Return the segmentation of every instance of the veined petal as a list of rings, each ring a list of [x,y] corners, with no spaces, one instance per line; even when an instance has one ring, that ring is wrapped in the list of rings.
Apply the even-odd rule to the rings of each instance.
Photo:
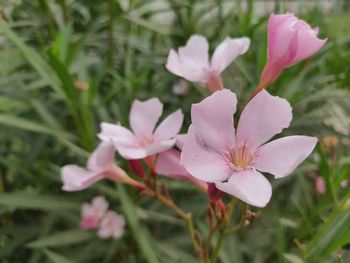
[[[236,172],[234,172],[227,182],[219,182],[215,183],[216,187],[220,190],[234,196],[247,203],[254,206],[259,207],[265,207],[270,200],[272,193],[272,189],[271,185],[267,179],[263,175],[257,171],[253,169],[249,169]]]
[[[223,181],[227,180],[231,173],[231,169],[225,159],[212,149],[203,145],[203,142],[197,137],[195,128],[192,124],[189,129],[185,143],[182,150],[180,162],[189,173],[193,176],[203,181],[208,182],[212,182]]]
[[[88,171],[76,165],[65,165],[61,170],[61,178],[63,182],[63,187],[61,188],[65,191],[77,191],[85,189],[89,187],[96,182],[102,179],[103,175],[100,173],[96,172]]]
[[[158,98],[153,98],[148,100],[144,101],[135,100],[132,105],[129,117],[130,119],[130,125],[133,131],[137,137],[148,136],[152,135],[153,131],[158,120],[162,113],[163,109],[163,105]]]
[[[317,142],[317,138],[313,137],[305,136],[289,136],[283,138],[272,141],[260,147],[257,151],[254,158],[253,166],[257,169],[263,172],[267,172],[273,174],[276,178],[280,178],[288,175],[293,172],[294,169],[310,155],[315,146]]]
[[[237,100],[235,94],[228,89],[224,89],[216,92],[211,95],[197,104],[193,104],[192,107],[191,114],[193,127],[195,127],[196,132],[201,138],[204,145],[215,150],[220,153],[234,146],[235,140],[233,121],[233,114],[235,113]]]
[[[227,37],[223,42],[219,44],[215,50],[212,57],[211,62],[211,68],[215,71],[219,73],[220,73],[226,69],[238,56],[244,54],[248,50],[250,43],[250,39],[246,37],[238,38],[229,38]]]
[[[101,172],[106,170],[114,163],[115,153],[115,148],[112,144],[103,142],[98,145],[98,146],[91,155],[87,163],[87,169],[92,171]]]
[[[178,110],[168,116],[167,118],[162,121],[156,129],[154,134],[156,139],[158,140],[169,139],[175,136],[180,131],[183,121],[183,115],[181,110]]]
[[[289,127],[292,117],[292,109],[287,100],[278,97],[272,96],[266,91],[262,90],[247,104],[242,113],[238,124],[236,136],[236,143],[238,147],[245,145],[253,152],[257,149],[256,148],[266,142],[285,128]]]

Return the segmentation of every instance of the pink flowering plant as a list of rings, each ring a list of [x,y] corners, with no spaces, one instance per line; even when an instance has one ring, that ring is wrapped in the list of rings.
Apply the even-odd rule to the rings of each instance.
[[[268,24],[268,38],[267,61],[260,78],[260,83],[251,94],[250,100],[246,103],[238,96],[235,87],[225,86],[222,77],[222,72],[239,56],[249,52],[250,39],[246,37],[236,38],[227,37],[215,49],[210,60],[208,39],[197,34],[190,37],[185,46],[170,50],[165,67],[169,72],[190,82],[195,82],[208,89],[210,95],[199,101],[193,102],[190,111],[190,125],[183,124],[184,116],[180,108],[169,114],[162,114],[169,111],[158,98],[136,99],[131,106],[127,123],[102,122],[98,136],[100,143],[90,157],[85,168],[74,165],[66,165],[60,170],[64,191],[80,191],[97,184],[103,179],[119,185],[123,184],[135,190],[142,198],[157,201],[171,210],[186,223],[194,254],[199,262],[217,262],[222,245],[227,237],[249,227],[249,223],[258,219],[260,211],[275,201],[279,194],[278,190],[273,191],[273,181],[293,175],[293,171],[311,155],[318,141],[316,137],[297,134],[286,136],[280,136],[292,124],[293,110],[287,99],[273,95],[273,91],[265,90],[274,83],[284,70],[316,53],[327,42],[317,37],[318,30],[288,12],[287,14],[271,15]],[[108,205],[102,197],[96,197],[91,204],[82,205],[82,217],[80,225],[82,229],[97,229],[99,238],[121,238],[125,226],[124,217],[112,211],[107,211]],[[191,212],[180,206],[169,190],[167,179],[184,182],[194,186],[194,191],[202,192],[203,202],[207,204],[207,220],[195,218]],[[129,169],[121,167],[115,160],[115,154],[118,160],[125,159],[129,165]],[[320,185],[319,178],[316,178],[316,187],[318,192],[324,192]]]
[[[240,263],[251,262],[322,263],[350,263],[350,75],[349,0],[325,1],[177,0],[35,1],[4,0],[0,5],[0,262],[150,263]]]

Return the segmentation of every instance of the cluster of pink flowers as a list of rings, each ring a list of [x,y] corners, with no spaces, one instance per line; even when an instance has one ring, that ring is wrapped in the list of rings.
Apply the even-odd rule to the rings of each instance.
[[[130,130],[117,123],[102,123],[98,138],[102,141],[90,158],[86,169],[73,165],[65,166],[62,170],[63,189],[67,191],[81,190],[104,178],[120,183],[125,183],[143,190],[143,184],[127,175],[125,171],[115,164],[114,155],[116,150],[125,160],[143,160],[154,173],[194,183],[201,191],[206,192],[209,185],[219,191],[236,197],[252,206],[263,207],[270,201],[272,193],[271,185],[262,172],[271,174],[276,178],[282,178],[292,173],[296,167],[310,155],[317,142],[317,138],[306,136],[289,136],[270,141],[272,137],[289,127],[292,119],[292,109],[287,100],[269,94],[265,89],[272,84],[285,69],[312,55],[322,47],[326,41],[317,38],[317,30],[310,27],[307,23],[288,13],[283,15],[271,15],[268,24],[268,56],[266,65],[262,73],[259,84],[251,99],[241,113],[235,129],[233,118],[237,102],[236,94],[228,89],[224,89],[221,74],[238,56],[247,52],[251,41],[246,37],[234,39],[226,38],[215,50],[209,62],[208,43],[204,36],[196,35],[192,36],[184,47],[179,48],[178,52],[171,50],[166,65],[169,71],[189,81],[197,82],[207,87],[212,94],[200,102],[191,106],[191,124],[186,134],[179,134],[183,121],[181,109],[173,112],[157,125],[163,111],[163,105],[156,97],[143,101],[135,100],[131,107],[129,118]]]
[[[80,223],[80,227],[87,230],[98,229],[98,235],[101,239],[105,239],[112,238],[117,239],[121,237],[124,233],[125,221],[123,216],[113,211],[109,211],[108,208],[109,204],[103,197],[97,196],[89,203],[84,203],[81,208],[81,214],[82,218]]]

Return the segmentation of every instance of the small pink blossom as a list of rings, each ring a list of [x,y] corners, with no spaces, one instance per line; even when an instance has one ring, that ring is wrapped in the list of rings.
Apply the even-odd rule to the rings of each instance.
[[[269,19],[268,26],[268,56],[267,63],[263,71],[260,81],[259,88],[262,89],[270,85],[275,81],[285,68],[287,68],[305,59],[320,50],[327,40],[322,40],[317,37],[318,32],[318,28],[311,28],[309,24],[290,13],[280,15],[276,15],[272,14]]]
[[[317,176],[315,179],[315,186],[317,193],[322,194],[324,194],[326,191],[325,183],[323,177],[321,176]]]
[[[187,42],[186,46],[179,48],[178,53],[171,48],[167,61],[166,67],[170,72],[183,78],[189,81],[198,82],[208,87],[211,92],[218,90],[223,88],[220,74],[240,55],[245,53],[248,49],[250,44],[250,39],[245,37],[241,38],[226,38],[215,50],[209,63],[208,47],[208,43],[205,37],[198,35],[193,35]]]
[[[247,104],[242,113],[235,132],[232,115],[236,112],[236,95],[228,89],[216,92],[201,102],[192,106],[191,114],[192,120],[183,148],[181,156],[181,163],[190,174],[199,179],[214,184],[220,190],[236,197],[249,204],[259,207],[264,207],[270,200],[272,193],[272,188],[269,182],[259,171],[273,174],[277,179],[288,175],[303,161],[310,155],[317,142],[317,138],[306,136],[290,136],[267,142],[274,136],[289,126],[292,119],[292,108],[286,100],[281,98],[272,96],[264,90],[260,92]]]
[[[189,174],[180,164],[180,151],[173,149],[171,149],[161,153],[158,158],[156,163],[155,168],[156,173],[162,175],[170,177],[174,179],[184,180],[187,181],[191,182],[197,186],[201,191],[206,192],[207,190],[207,183],[196,178]]]
[[[183,80],[180,80],[180,81],[176,83],[172,86],[172,90],[173,94],[181,96],[183,96],[187,94],[189,85],[187,84],[189,83]]]
[[[98,181],[104,179],[108,179],[117,182],[126,183],[132,185],[136,187],[142,187],[142,185],[128,176],[125,171],[115,164],[115,150],[114,146],[108,143],[101,143],[95,150],[91,155],[87,163],[87,170],[81,167],[76,165],[68,165],[64,166],[61,170],[61,178],[63,182],[63,191],[77,191],[85,189],[89,187]]]
[[[182,125],[183,117],[181,110],[178,110],[171,114],[160,123],[156,129],[154,129],[163,111],[163,105],[156,97],[143,102],[136,99],[132,105],[129,117],[132,132],[118,124],[102,123],[101,128],[102,132],[97,135],[103,141],[110,142],[114,144],[119,153],[126,159],[143,159],[169,149],[175,145],[175,137]]]
[[[98,232],[98,236],[103,239],[113,238],[116,239],[120,238],[123,234],[124,233],[125,221],[124,217],[113,211],[108,211],[101,221]]]
[[[97,229],[99,226],[101,220],[106,213],[109,205],[107,201],[106,201],[104,197],[98,196],[93,199],[91,203],[84,203],[81,208],[81,213],[82,219],[80,223],[80,227],[84,229]]]

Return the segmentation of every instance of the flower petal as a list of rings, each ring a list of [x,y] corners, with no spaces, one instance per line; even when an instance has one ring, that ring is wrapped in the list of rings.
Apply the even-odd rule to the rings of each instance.
[[[96,182],[102,179],[103,175],[97,172],[88,171],[76,165],[65,165],[61,170],[61,178],[63,182],[63,187],[61,188],[65,191],[77,191],[85,189],[89,187]]]
[[[267,179],[263,175],[257,171],[253,169],[249,169],[233,173],[227,182],[219,183],[215,184],[218,189],[229,194],[234,196],[251,205],[258,207],[265,207],[269,201],[271,197],[272,193],[272,189],[271,185]]]
[[[188,64],[193,65],[193,67],[198,68],[209,68],[209,64],[208,51],[209,48],[208,43],[206,38],[200,35],[194,35],[192,36],[191,36],[186,45],[186,46],[179,48],[178,54],[179,54],[180,59]]]
[[[216,92],[211,95],[197,104],[193,104],[191,112],[192,122],[197,134],[202,138],[204,144],[220,153],[234,146],[235,140],[233,121],[233,115],[236,110],[236,105],[237,101],[235,93],[234,93],[227,89],[225,89]]]
[[[109,142],[114,144],[116,146],[118,145],[135,146],[137,145],[137,139],[133,133],[129,130],[125,128],[118,124],[102,123],[101,124],[101,132],[97,135],[99,139],[105,142]]]
[[[169,140],[165,140],[157,141],[146,147],[145,149],[147,156],[148,156],[163,152],[171,148],[175,145],[176,140],[174,139],[167,139]]]
[[[153,98],[148,100],[144,101],[135,100],[132,105],[129,117],[130,119],[130,125],[133,131],[137,137],[149,136],[152,135],[153,131],[158,120],[162,113],[163,109],[163,105],[158,98]]]
[[[112,144],[101,142],[91,155],[87,163],[87,169],[92,171],[101,172],[106,170],[114,163],[115,153],[115,148]]]
[[[293,58],[290,62],[288,66],[291,66],[303,60],[317,52],[324,46],[327,41],[326,39],[319,39],[317,36],[317,30],[313,29],[307,24],[304,21],[300,20],[296,23],[299,24],[303,24],[304,30],[298,30],[297,33],[297,38],[298,44],[295,56]]]
[[[236,143],[238,147],[245,145],[253,152],[258,147],[270,139],[276,134],[280,133],[283,129],[288,127],[292,119],[292,109],[287,100],[278,97],[272,96],[266,91],[262,90],[247,104],[242,113],[238,124],[236,136]]]
[[[124,159],[129,160],[143,159],[144,158],[148,155],[147,154],[144,148],[139,146],[140,147],[132,147],[124,146],[121,146],[117,147],[118,152]]]
[[[183,121],[183,115],[181,110],[178,110],[168,116],[167,118],[162,121],[156,129],[154,134],[156,139],[156,140],[169,139],[173,137],[180,131]]]
[[[176,75],[180,76],[190,81],[199,82],[206,82],[207,72],[209,68],[208,49],[208,43],[206,39],[202,36],[194,35],[187,42],[186,46],[179,48],[178,54],[174,50],[170,50],[167,61],[166,68],[171,72]]]
[[[176,146],[180,149],[182,149],[186,138],[187,134],[179,134],[175,136],[176,142]]]
[[[203,181],[207,182],[211,182],[222,181],[227,180],[231,173],[231,169],[225,159],[216,152],[209,148],[205,147],[196,134],[195,127],[191,125],[188,132],[185,143],[182,150],[180,162],[189,173],[193,176]]]
[[[289,136],[279,139],[275,140],[264,145],[259,148],[255,154],[253,166],[257,169],[263,172],[267,172],[273,174],[276,178],[280,178],[288,175],[293,172],[294,169],[310,155],[315,146],[317,142],[317,138],[313,137],[305,136]]]
[[[238,38],[229,38],[227,37],[223,42],[218,45],[213,54],[211,61],[211,68],[219,73],[220,73],[226,69],[238,56],[244,54],[248,50],[250,43],[250,39],[246,37]]]
[[[161,175],[168,176],[174,179],[184,180],[189,181],[193,183],[198,186],[198,188],[202,190],[202,191],[206,191],[207,187],[206,183],[194,177],[187,172],[180,163],[180,158],[181,152],[177,150],[173,149],[169,150],[161,153],[157,159],[156,165],[155,168],[156,173]]]

